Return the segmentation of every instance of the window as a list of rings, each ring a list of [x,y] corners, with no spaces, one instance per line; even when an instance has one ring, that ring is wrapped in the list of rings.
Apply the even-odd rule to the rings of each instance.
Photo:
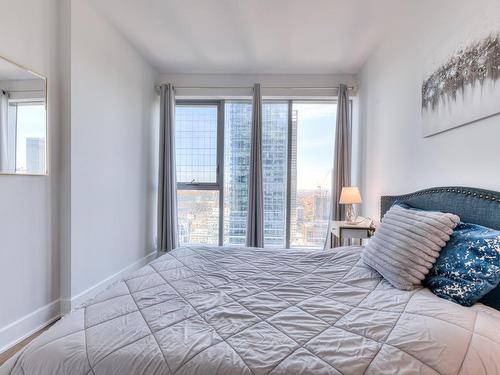
[[[290,224],[290,247],[323,247],[326,238],[328,225],[334,146],[335,121],[336,117],[336,107],[335,103],[315,102],[294,102],[292,106],[291,169]]]
[[[217,149],[218,105],[206,104],[208,105],[176,105],[176,134],[177,182],[192,184],[207,183],[217,183]]]
[[[177,172],[178,186],[180,244],[209,244],[244,245],[247,225],[252,105],[251,100],[228,100],[209,102],[188,102],[178,101],[176,108]],[[263,158],[264,234],[265,246],[290,247],[322,247],[326,237],[333,156],[334,132],[336,104],[332,102],[293,101],[264,100],[263,105]]]
[[[10,133],[15,136],[8,142],[13,142],[9,149],[15,150],[15,159],[13,158],[11,163],[15,164],[15,171],[22,173],[32,173],[36,174],[45,173],[46,169],[46,127],[45,102],[32,102],[10,101],[8,114],[9,124],[9,128],[15,130]],[[11,168],[14,169],[14,164]]]
[[[251,125],[252,105],[251,101],[225,101],[224,148],[224,245],[241,245],[245,243],[248,207],[248,180],[250,159]],[[285,246],[286,230],[287,159],[288,106],[288,102],[272,102],[264,101],[263,106],[263,174],[265,242],[267,246]]]
[[[219,174],[219,146],[218,148],[220,106],[218,102],[194,103],[185,102],[176,104],[176,155],[179,237],[180,244],[204,244],[215,245],[219,244],[221,188],[221,178]]]

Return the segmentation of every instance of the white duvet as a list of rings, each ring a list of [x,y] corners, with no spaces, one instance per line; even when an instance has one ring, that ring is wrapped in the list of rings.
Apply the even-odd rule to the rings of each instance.
[[[360,248],[353,247],[324,251],[207,247],[179,248],[159,258],[98,296],[84,307],[68,315],[35,340],[0,369],[1,374],[29,375],[82,374],[289,374],[500,374],[500,312],[479,304],[469,309],[436,297],[426,289],[408,292],[395,289],[359,260]]]

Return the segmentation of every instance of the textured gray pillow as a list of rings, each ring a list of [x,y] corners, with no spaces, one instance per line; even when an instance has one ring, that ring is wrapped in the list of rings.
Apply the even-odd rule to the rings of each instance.
[[[362,258],[365,263],[377,271],[396,288],[406,290],[411,290],[420,285],[438,257],[441,248],[445,246],[460,218],[453,214],[430,211],[424,211],[409,209],[394,205],[385,215],[379,228],[362,252]]]

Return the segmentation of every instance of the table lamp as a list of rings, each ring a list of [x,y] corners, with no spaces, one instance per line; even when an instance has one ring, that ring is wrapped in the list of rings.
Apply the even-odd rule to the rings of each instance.
[[[354,204],[358,204],[362,203],[361,196],[358,187],[343,187],[341,193],[339,203],[346,205],[346,222],[350,224],[354,224],[356,220],[356,217],[354,209]]]

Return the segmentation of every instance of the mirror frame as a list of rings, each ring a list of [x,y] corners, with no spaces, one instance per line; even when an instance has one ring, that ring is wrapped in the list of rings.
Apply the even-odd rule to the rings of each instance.
[[[5,172],[0,171],[0,176],[49,176],[49,170],[50,148],[49,126],[48,105],[48,81],[47,77],[24,66],[15,62],[9,58],[0,55],[0,59],[1,59],[18,67],[43,80],[44,80],[45,96],[45,121],[46,125],[45,134],[46,139],[45,144],[45,173],[25,173],[21,172],[17,173]]]

